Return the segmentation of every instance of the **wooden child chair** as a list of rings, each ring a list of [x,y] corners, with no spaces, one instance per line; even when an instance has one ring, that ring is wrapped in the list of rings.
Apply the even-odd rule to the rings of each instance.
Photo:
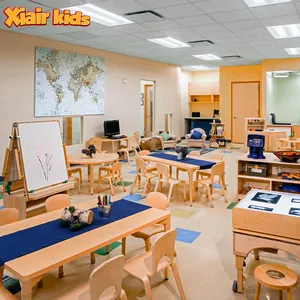
[[[144,285],[147,300],[152,300],[152,293],[150,281],[150,278],[160,271],[165,270],[165,278],[168,279],[169,277],[168,275],[169,267],[171,267],[174,275],[181,299],[186,300],[186,297],[183,288],[176,262],[174,257],[175,253],[175,249],[176,229],[169,231],[165,233],[155,241],[153,245],[151,250],[132,259],[126,262],[124,266],[124,270],[131,275],[136,278],[140,280]]]
[[[141,151],[140,144],[141,139],[141,135],[139,131],[137,131],[133,133],[133,135],[135,138],[135,150],[137,150]]]
[[[152,172],[147,170],[146,162],[142,159],[140,158],[136,158],[136,167],[137,173],[134,179],[130,193],[132,193],[137,182],[138,182],[138,188],[140,189],[141,178],[143,177],[146,178],[146,182],[142,196],[143,198],[146,193],[146,191],[150,188],[151,180],[152,179],[155,177],[157,177],[157,174],[153,174]]]
[[[4,208],[0,210],[0,226],[8,224],[13,223],[19,220],[19,212],[17,209],[13,208]]]
[[[54,195],[48,198],[45,202],[46,211],[49,212],[50,212],[68,207],[72,204],[71,203],[70,196],[67,194],[56,194],[58,195]],[[64,273],[63,266],[60,266],[59,269],[58,274],[59,278],[63,278],[64,277]],[[94,264],[95,262],[95,256],[94,252],[92,253],[90,253],[91,260],[91,264]]]
[[[187,172],[187,170],[179,167],[177,167],[176,170],[176,179],[179,179],[179,174],[180,170],[182,172]],[[188,154],[191,156],[201,156],[200,152],[195,150],[192,151]]]
[[[89,145],[94,145],[96,149],[96,150],[99,154],[102,150],[102,144],[103,142],[101,138],[97,137],[92,137],[94,138],[90,138],[88,141],[88,145],[91,146]]]
[[[158,179],[156,184],[155,191],[156,192],[158,188],[158,186],[161,182],[161,184],[166,183],[170,185],[169,190],[168,197],[167,206],[169,206],[169,204],[173,189],[174,185],[178,185],[182,183],[184,188],[184,200],[186,200],[186,182],[183,180],[175,179],[169,176],[169,166],[162,164],[156,164],[158,175]]]
[[[210,207],[214,207],[212,198],[213,190],[213,184],[215,183],[219,183],[221,187],[222,191],[222,195],[223,195],[225,199],[225,203],[229,202],[228,201],[226,196],[225,185],[223,181],[225,169],[225,162],[221,162],[216,164],[211,168],[211,172],[207,174],[207,178],[198,179],[194,182],[194,186],[196,190],[198,186],[198,184],[200,184],[206,187],[206,194],[209,200],[210,206]],[[196,173],[200,172],[202,171],[196,171],[198,172]]]
[[[133,151],[135,151],[136,143],[136,138],[135,136],[131,136],[127,138],[127,143],[126,147],[122,148],[120,148],[117,152],[120,154],[124,154],[125,158],[126,160],[127,158],[128,163],[131,164],[130,162],[130,158],[129,153]]]
[[[118,178],[122,184],[123,190],[125,193],[126,191],[124,184],[123,179],[121,172],[121,168],[122,164],[121,162],[117,162],[115,163],[114,163],[111,169],[107,169],[107,174],[103,176],[101,174],[103,169],[101,168],[99,168],[98,179],[98,193],[100,193],[100,186],[101,180],[108,180],[109,182],[111,191],[113,196],[115,195],[114,189],[112,183],[117,181]]]
[[[83,299],[96,300],[128,300],[125,292],[122,288],[123,269],[125,261],[125,255],[120,255],[112,258],[108,260],[99,266],[91,273],[90,277],[89,282],[58,298],[57,300],[79,300]],[[84,296],[89,293],[89,298]]]
[[[146,251],[150,251],[150,247],[151,245],[150,243],[151,237],[157,234],[164,232],[164,226],[160,224],[155,224],[135,233],[131,235],[136,238],[141,238],[143,239],[145,243],[145,247]],[[146,204],[151,207],[163,210],[167,210],[167,198],[164,194],[157,192],[153,192],[149,193],[146,199]],[[122,254],[126,256],[126,238],[124,238],[122,242],[123,243],[122,248]]]
[[[143,150],[139,152],[136,152],[137,156],[140,157],[147,156],[151,154],[152,153],[148,150]],[[157,170],[156,166],[149,163],[146,163],[147,169],[150,172],[156,171]]]

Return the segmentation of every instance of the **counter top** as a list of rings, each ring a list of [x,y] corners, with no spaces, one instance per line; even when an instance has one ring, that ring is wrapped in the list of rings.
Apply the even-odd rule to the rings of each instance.
[[[219,120],[219,118],[207,117],[187,117],[184,119],[189,120]]]

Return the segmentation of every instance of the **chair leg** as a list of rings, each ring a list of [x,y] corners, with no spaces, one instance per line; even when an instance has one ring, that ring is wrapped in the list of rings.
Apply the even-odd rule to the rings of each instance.
[[[126,192],[126,189],[124,183],[123,178],[120,174],[119,178],[121,182],[123,189],[124,192]]]
[[[168,265],[165,269],[165,280],[169,280],[169,267]]]
[[[104,248],[106,248],[106,254],[109,254],[110,252],[110,245],[108,245]]]
[[[99,175],[98,182],[98,193],[100,193],[100,188],[101,178]]]
[[[176,262],[174,260],[173,263],[171,265],[175,279],[179,292],[180,296],[182,300],[186,300],[186,298],[183,287],[180,277]]]
[[[207,189],[209,203],[211,208],[215,208],[214,207],[212,196],[210,185],[206,185],[206,191]]]
[[[131,188],[130,194],[132,194],[138,178],[138,175],[136,175],[134,179],[134,181]]]
[[[291,290],[287,290],[286,292],[287,296],[287,300],[292,300]]]
[[[41,279],[38,283],[38,288],[42,288],[43,286],[43,279]]]
[[[151,247],[150,238],[144,240],[145,242],[145,248],[146,252],[150,251]]]
[[[115,195],[113,187],[111,178],[107,179],[109,180],[110,187],[113,197]]]
[[[129,153],[130,152],[126,151],[126,154],[129,165],[131,165]]]
[[[169,191],[168,195],[167,206],[169,206],[169,203],[172,195],[173,185],[174,184],[170,184]]]
[[[83,174],[82,173],[82,169],[80,169],[79,172],[80,183],[82,184],[82,180]]]
[[[77,180],[77,186],[78,194],[80,194],[80,189],[81,187],[80,186],[81,182],[80,184],[81,181],[79,177]]]
[[[176,179],[180,178],[179,177],[179,169],[177,167],[176,172]]]
[[[184,194],[184,200],[186,201],[187,200],[186,187],[186,183],[187,182],[183,181],[183,186],[184,192],[183,190]]]
[[[141,187],[141,177],[142,176],[138,175],[138,189],[142,188]]]
[[[146,278],[143,278],[143,282],[145,290],[145,292],[147,300],[152,300],[152,293],[150,281],[148,277],[144,277]]]
[[[158,179],[157,182],[155,186],[154,192],[157,192],[158,188],[158,186],[160,182]]]
[[[95,264],[95,253],[93,252],[91,253],[90,254],[91,264]]]
[[[147,191],[149,183],[150,185],[150,180],[151,179],[147,178],[144,189],[142,196],[143,199]]]
[[[121,290],[121,292],[120,299],[123,300],[128,300],[128,299],[124,290]]]
[[[259,300],[260,295],[260,291],[261,285],[259,282],[257,282],[256,287],[255,300]]]
[[[225,202],[226,204],[228,201],[225,188],[224,185],[224,183],[222,179],[220,179],[219,183],[221,187],[222,191],[222,195],[224,196]]]
[[[122,239],[122,253],[125,257],[126,256],[126,237]]]
[[[283,299],[282,296],[282,290],[278,290],[278,300],[282,300]]]
[[[58,270],[58,276],[59,278],[63,278],[64,276],[64,271],[63,266],[60,266]]]

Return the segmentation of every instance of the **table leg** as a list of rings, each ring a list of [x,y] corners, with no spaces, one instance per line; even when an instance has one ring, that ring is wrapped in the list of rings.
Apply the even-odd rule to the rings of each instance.
[[[115,143],[116,142],[112,141],[112,153],[115,153]]]
[[[243,271],[244,261],[244,257],[240,256],[236,256],[236,260],[237,278],[237,292],[239,293],[243,293]]]
[[[171,178],[172,176],[172,166],[169,166],[169,174]]]
[[[90,192],[92,196],[93,194],[94,178],[94,167],[93,165],[89,165],[89,169],[90,175],[89,173],[90,185]]]
[[[189,169],[188,173],[189,179],[189,193],[190,201],[190,205],[191,207],[194,199],[194,191],[193,176],[193,171],[190,171]]]
[[[39,282],[42,278],[42,276],[39,276],[39,277],[31,279],[32,280],[24,281],[20,281],[21,291],[21,299],[24,300],[31,300],[32,298],[32,287]]]

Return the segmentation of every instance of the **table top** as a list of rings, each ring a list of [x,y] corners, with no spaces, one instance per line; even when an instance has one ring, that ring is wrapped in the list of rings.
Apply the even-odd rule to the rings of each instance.
[[[294,140],[287,138],[279,138],[278,141],[283,142],[298,143],[300,143],[300,138],[294,139]]]
[[[145,156],[141,156],[141,158],[147,161],[158,163],[166,164],[171,166],[178,167],[186,169],[195,170],[199,170],[200,168],[199,166],[186,163],[179,161],[174,161],[166,159],[156,157],[149,155]],[[202,160],[214,162],[216,163],[221,161],[211,158],[206,158],[202,156],[187,155],[188,158],[191,158],[197,160]],[[170,154],[176,156],[177,154],[173,152],[166,152],[166,154]]]
[[[4,267],[18,279],[27,280],[37,277],[44,274],[48,271],[70,262],[84,255],[86,255],[115,241],[119,240],[135,232],[162,221],[170,218],[170,212],[151,208],[131,216],[87,232],[72,238],[45,248],[40,250],[5,263]],[[1,226],[0,231],[0,237],[12,233],[48,222],[60,218],[61,212],[61,208],[59,210],[23,220],[7,225]],[[97,200],[95,199],[76,205],[76,208],[83,209],[89,209],[96,206]]]
[[[117,153],[104,153],[100,152],[102,153],[96,153],[94,157],[92,158],[89,157],[84,154],[80,154],[68,155],[68,159],[70,164],[76,164],[91,165],[95,165],[105,163],[109,163],[118,160],[119,156]]]

